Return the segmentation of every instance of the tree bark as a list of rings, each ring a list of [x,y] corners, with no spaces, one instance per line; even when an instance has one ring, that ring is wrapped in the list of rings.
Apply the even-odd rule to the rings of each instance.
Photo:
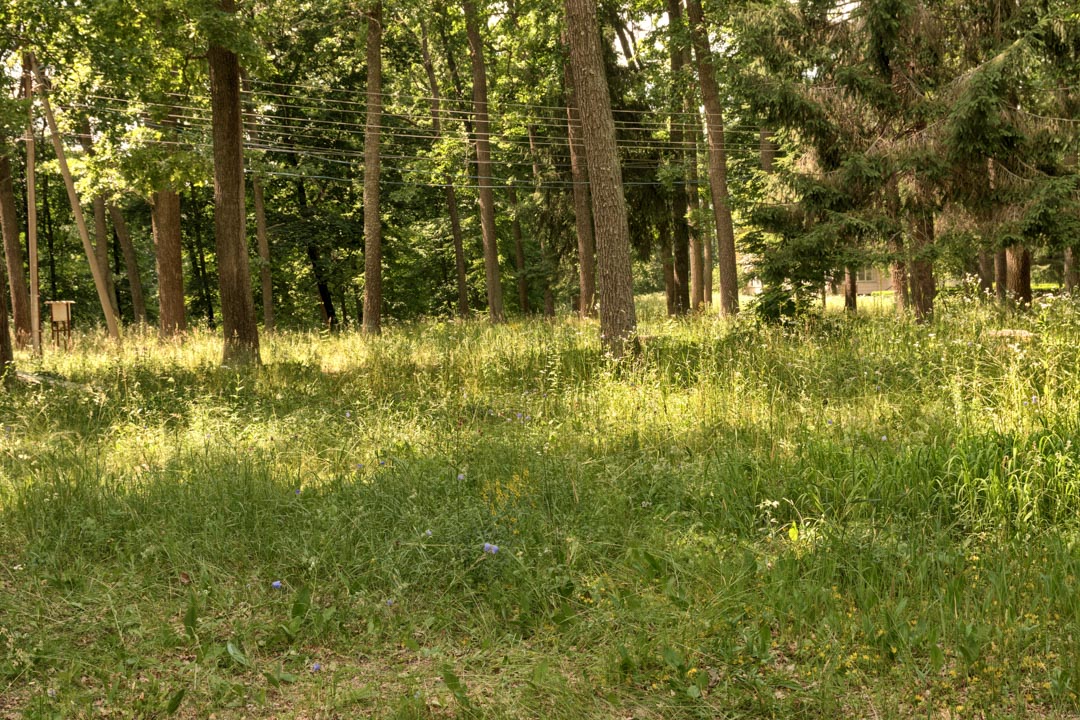
[[[699,308],[703,300],[702,261],[700,243],[697,237],[692,237],[687,219],[689,204],[685,182],[675,182],[672,187],[671,210],[671,228],[674,269],[675,312],[680,315]],[[681,0],[667,0],[669,56],[670,71],[673,79],[670,106],[670,138],[676,164],[682,167],[685,178],[688,153],[685,147],[687,135],[683,130],[685,123],[679,117],[686,108],[686,95],[681,84],[684,67],[687,63],[687,54],[682,41],[684,31]]]
[[[1020,305],[1030,305],[1033,298],[1031,282],[1031,253],[1025,246],[1016,245],[1007,248],[1006,254],[1008,299]]]
[[[379,334],[381,330],[382,294],[382,241],[380,207],[380,128],[382,113],[382,96],[381,92],[382,74],[381,48],[382,32],[382,11],[381,2],[375,0],[367,17],[367,45],[366,122],[364,134],[365,160],[363,197],[364,201],[365,269],[363,328],[366,335]]]
[[[472,65],[473,93],[473,118],[475,133],[477,183],[483,240],[486,287],[491,321],[498,324],[504,321],[504,315],[497,240],[490,145],[490,125],[488,111],[486,71],[479,19],[474,0],[463,0],[463,4]]]
[[[1007,253],[1005,249],[999,249],[994,256],[995,290],[995,298],[1002,303],[1008,299],[1008,266]]]
[[[34,112],[32,103],[34,78],[33,59],[32,54],[26,53],[22,56],[23,82],[23,97],[27,102],[28,119],[25,136],[26,156],[27,241],[29,275],[29,295],[31,330],[31,342],[34,355],[40,356],[42,352],[40,321],[38,258],[37,210],[36,201],[36,157],[35,138],[33,130]]]
[[[844,284],[845,294],[845,308],[848,312],[853,313],[857,311],[858,281],[857,270],[849,266],[845,270],[845,280]]]
[[[457,313],[460,318],[467,318],[469,314],[468,291],[463,235],[460,222],[456,192],[449,172],[447,172],[445,190],[446,201],[451,228],[455,259],[457,298]],[[427,75],[431,94],[431,107],[433,127],[437,141],[442,140],[441,94],[429,48],[426,24],[421,19],[421,44],[423,64]]]
[[[578,310],[581,317],[592,317],[596,315],[595,288],[595,239],[591,205],[591,196],[581,120],[569,57],[564,66],[564,78],[567,110],[567,129],[572,179],[578,254],[579,297]]]
[[[918,322],[925,322],[931,319],[936,290],[931,253],[934,240],[934,217],[931,211],[921,210],[915,211],[910,220],[910,225],[912,244],[912,257],[910,277],[912,307]]]
[[[113,315],[120,319],[120,314],[116,298],[115,281],[109,260],[109,243],[111,236],[108,230],[106,202],[103,196],[95,196],[92,202],[92,206],[94,218],[94,241],[95,255],[103,276]]]
[[[151,218],[155,249],[156,268],[158,277],[159,319],[159,335],[164,339],[186,331],[185,297],[183,279],[181,217],[181,203],[179,193],[172,190],[161,190],[153,194],[151,209]]]
[[[215,245],[217,253],[222,322],[224,334],[223,363],[260,364],[259,338],[252,294],[246,233],[245,185],[243,171],[243,133],[241,105],[239,61],[237,55],[230,49],[211,43],[208,54],[210,72],[215,191]],[[235,0],[220,0],[219,8],[226,13],[235,13]]]
[[[146,311],[144,290],[140,275],[137,256],[128,227],[121,211],[117,206],[109,203],[108,208],[120,246],[132,299],[133,313],[136,323],[141,325],[146,323]]]
[[[1078,268],[1076,257],[1076,250],[1071,247],[1066,247],[1064,253],[1064,282],[1065,290],[1070,293],[1074,292],[1078,285],[1080,285],[1080,268]]]
[[[258,177],[254,177],[252,181],[259,260],[261,295],[263,310],[264,331],[273,332],[275,328],[275,321],[270,251],[265,211],[264,192],[262,182]]]
[[[636,314],[633,298],[633,282],[627,213],[621,172],[615,138],[615,130],[597,20],[595,0],[565,0],[568,33],[575,88],[580,107],[592,194],[592,203],[596,234],[601,340],[605,349],[616,357],[623,356],[636,331]]]
[[[31,63],[38,80],[39,94],[49,127],[55,154],[64,180],[72,210],[95,285],[99,301],[103,311],[109,336],[119,341],[119,325],[113,310],[113,301],[108,292],[104,275],[109,268],[101,268],[97,260],[94,247],[90,240],[87,227],[64,151],[60,133],[45,90],[44,76],[31,58]]]
[[[705,111],[709,153],[709,173],[714,215],[716,223],[717,251],[720,279],[720,310],[723,315],[737,314],[739,307],[737,261],[727,182],[727,167],[722,110],[709,41],[700,0],[687,0],[687,7],[692,33],[692,39]]]
[[[23,265],[23,258],[10,161],[4,149],[0,149],[0,230],[2,234],[10,292],[11,305],[14,324],[16,347],[23,348],[31,341],[30,302]]]

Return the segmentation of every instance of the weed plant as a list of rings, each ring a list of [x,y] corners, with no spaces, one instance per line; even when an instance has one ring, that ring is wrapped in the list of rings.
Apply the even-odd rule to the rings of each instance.
[[[618,363],[601,355],[595,324],[569,319],[489,324],[432,322],[391,327],[378,339],[355,334],[283,333],[264,337],[261,370],[219,368],[220,339],[198,329],[176,344],[133,332],[118,349],[98,334],[80,335],[73,351],[17,360],[42,383],[19,382],[0,401],[0,717],[369,717],[600,718],[1071,717],[1080,710],[1080,550],[1080,303],[1051,296],[1019,316],[960,295],[946,300],[933,323],[921,326],[882,310],[846,317],[834,312],[781,328],[705,317],[669,322],[655,297],[642,302],[643,352]],[[1030,331],[1032,339],[994,332],[1004,328]]]

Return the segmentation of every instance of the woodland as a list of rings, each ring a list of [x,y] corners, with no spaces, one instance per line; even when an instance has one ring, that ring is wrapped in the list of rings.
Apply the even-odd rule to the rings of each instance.
[[[0,6],[0,367],[0,718],[444,718],[1075,717],[1080,707],[1080,249],[1080,7],[1072,0],[6,0]],[[53,311],[73,308],[73,328],[54,325]]]

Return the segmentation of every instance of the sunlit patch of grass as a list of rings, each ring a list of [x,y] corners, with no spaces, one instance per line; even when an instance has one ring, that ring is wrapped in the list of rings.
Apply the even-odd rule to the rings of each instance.
[[[25,716],[164,715],[174,701],[181,716],[231,716],[536,717],[889,716],[960,715],[1063,717],[1077,712],[1080,611],[1079,509],[1080,307],[1066,298],[1044,298],[1027,314],[1013,315],[956,294],[927,327],[896,318],[887,303],[851,319],[836,311],[781,328],[706,317],[670,322],[658,297],[642,301],[643,352],[615,363],[603,358],[593,322],[425,323],[391,326],[375,340],[358,334],[283,333],[264,337],[262,369],[221,369],[219,339],[198,328],[177,344],[134,332],[118,348],[96,334],[79,335],[75,351],[17,360],[45,383],[20,385],[0,397],[0,695],[16,698]],[[1003,328],[1030,331],[1032,339],[992,333]]]

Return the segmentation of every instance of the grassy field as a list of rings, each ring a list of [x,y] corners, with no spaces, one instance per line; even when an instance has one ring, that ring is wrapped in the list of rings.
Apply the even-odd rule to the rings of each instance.
[[[81,336],[77,351],[19,365],[50,380],[0,393],[0,717],[356,718],[1073,717],[1080,711],[1080,303],[1050,298],[1020,317],[957,298],[944,303],[934,324],[922,328],[883,311],[848,319],[837,313],[787,329],[701,319],[671,324],[653,297],[642,303],[643,354],[618,364],[601,358],[595,325],[576,321],[392,326],[382,337],[285,333],[263,339],[264,368],[253,372],[218,368],[220,340],[197,331],[181,346],[131,336],[118,351],[99,337]],[[993,336],[1000,327],[1030,330],[1031,340]]]

